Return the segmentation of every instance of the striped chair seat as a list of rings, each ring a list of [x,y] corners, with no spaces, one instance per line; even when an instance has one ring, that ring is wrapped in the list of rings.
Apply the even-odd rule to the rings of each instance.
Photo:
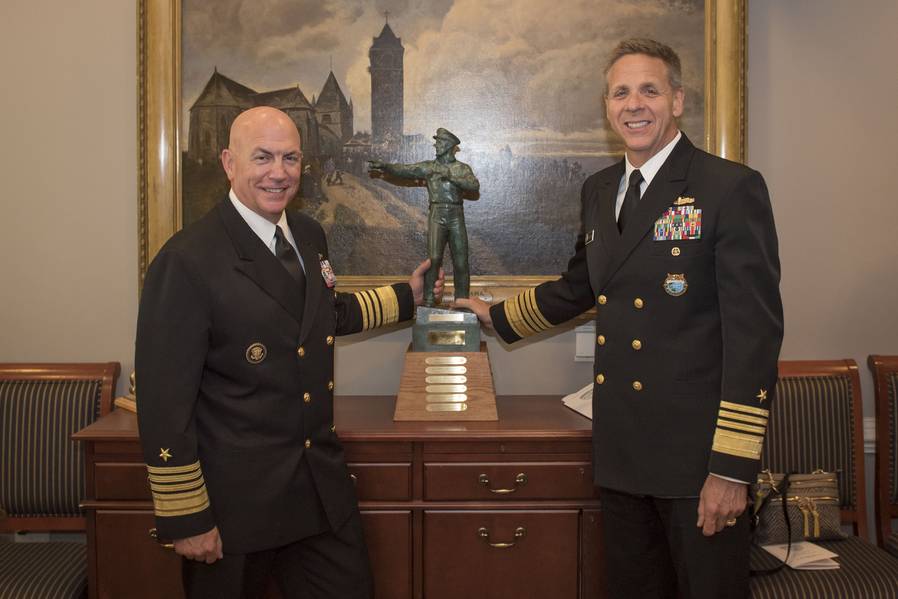
[[[852,360],[810,362],[780,362],[780,373],[762,456],[762,467],[775,472],[807,473],[819,469],[838,473],[842,524],[853,527],[855,535],[843,540],[818,543],[839,555],[840,568],[834,570],[798,571],[785,567],[773,574],[752,577],[750,585],[752,599],[780,598],[822,599],[898,599],[898,559],[865,540],[867,520],[864,477],[860,386],[856,363]],[[751,564],[753,569],[766,569],[778,565],[778,561],[760,548],[752,547]]]
[[[750,583],[752,599],[778,599],[789,598],[812,599],[844,599],[848,598],[871,599],[897,599],[898,593],[898,561],[875,546],[857,537],[850,537],[841,541],[821,542],[817,544],[839,555],[840,568],[835,570],[796,570],[786,567],[772,575],[752,577]],[[766,569],[778,565],[779,561],[759,547],[752,547],[751,564],[752,569]]]
[[[87,559],[85,545],[76,542],[20,543],[0,541],[0,599],[80,599],[86,596],[87,586]]]
[[[876,418],[876,474],[874,487],[877,540],[883,548],[898,557],[898,533],[893,531],[895,521],[898,517],[898,356],[870,355],[867,361],[874,378]]]
[[[117,363],[101,364],[0,364],[0,532],[84,530],[85,522],[80,504],[85,492],[84,458],[82,446],[71,439],[72,434],[92,423],[99,415],[108,413],[119,368]],[[84,543],[55,541],[45,542],[23,542],[0,541],[0,599],[65,599],[85,597],[87,586],[87,549]]]

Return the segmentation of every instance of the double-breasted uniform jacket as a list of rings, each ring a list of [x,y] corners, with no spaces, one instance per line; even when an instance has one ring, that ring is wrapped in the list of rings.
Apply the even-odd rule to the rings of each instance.
[[[640,199],[623,235],[618,232],[615,216],[616,195],[625,169],[623,161],[588,177],[581,191],[583,228],[574,255],[560,279],[539,286],[490,308],[495,330],[509,343],[554,326],[594,306],[597,312],[593,404],[594,477],[597,485],[630,493],[660,496],[697,496],[709,472],[744,481],[755,478],[775,386],[783,328],[777,240],[767,189],[759,172],[699,150],[683,135]]]
[[[328,525],[336,531],[357,507],[357,499],[333,423],[334,337],[409,319],[415,306],[409,285],[404,283],[351,294],[334,292],[325,235],[317,221],[292,210],[286,216],[304,262],[307,282],[304,298],[295,280],[240,216],[227,198],[201,219],[168,240],[148,269],[139,309],[136,351],[136,379],[140,435],[153,496],[159,537],[169,539],[187,538],[218,526],[226,553],[244,553],[284,545]]]

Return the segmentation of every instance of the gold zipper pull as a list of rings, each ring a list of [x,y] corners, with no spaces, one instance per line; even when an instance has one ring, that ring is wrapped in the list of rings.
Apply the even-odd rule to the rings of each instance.
[[[810,514],[804,498],[801,498],[798,503],[798,506],[801,512],[803,519],[803,534],[804,538],[808,538],[810,534],[810,525],[809,518]]]
[[[820,535],[820,515],[816,505],[816,503],[813,499],[809,499],[810,506],[812,511],[811,512],[814,518],[814,538],[819,539]]]

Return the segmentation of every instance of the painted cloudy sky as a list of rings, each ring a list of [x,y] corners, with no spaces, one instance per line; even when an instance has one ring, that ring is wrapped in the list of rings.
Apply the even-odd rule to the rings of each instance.
[[[431,133],[438,125],[451,129],[467,144],[486,149],[509,143],[517,153],[561,150],[586,144],[596,153],[608,148],[601,100],[603,81],[601,71],[609,51],[622,37],[651,36],[676,48],[683,59],[688,111],[682,125],[697,143],[702,137],[703,0],[183,0],[183,87],[185,127],[189,109],[216,66],[220,72],[260,92],[298,85],[309,99],[320,92],[331,65],[344,92],[354,102],[356,131],[370,131],[370,85],[368,49],[384,25],[384,11],[389,11],[389,24],[405,46],[405,133]]]

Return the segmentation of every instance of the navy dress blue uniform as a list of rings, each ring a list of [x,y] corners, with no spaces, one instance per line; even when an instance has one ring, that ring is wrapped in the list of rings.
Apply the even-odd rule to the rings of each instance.
[[[328,531],[340,532],[347,523],[359,530],[357,499],[333,422],[334,368],[334,337],[410,319],[414,306],[411,288],[405,283],[349,294],[335,292],[324,232],[316,221],[300,213],[287,211],[287,219],[305,265],[306,287],[304,298],[296,282],[226,198],[200,220],[174,235],[163,247],[148,269],[139,310],[136,355],[136,372],[140,434],[154,502],[158,534],[161,539],[184,539],[218,527],[225,556],[250,554],[279,547]],[[356,571],[367,571],[367,559],[362,542],[356,558],[365,562]]]
[[[623,161],[588,177],[581,191],[583,230],[565,273],[558,280],[546,283],[489,309],[495,330],[506,342],[513,342],[563,322],[594,306],[596,329],[593,406],[594,479],[598,487],[639,497],[697,498],[709,473],[741,481],[755,480],[777,374],[777,363],[783,331],[777,240],[768,193],[760,173],[699,150],[683,135],[644,193],[622,235],[617,229],[614,206],[625,166]],[[735,551],[747,552],[747,525],[742,517],[738,526],[719,533],[711,539],[737,537]],[[685,514],[700,543],[700,530],[695,528],[696,512]]]

